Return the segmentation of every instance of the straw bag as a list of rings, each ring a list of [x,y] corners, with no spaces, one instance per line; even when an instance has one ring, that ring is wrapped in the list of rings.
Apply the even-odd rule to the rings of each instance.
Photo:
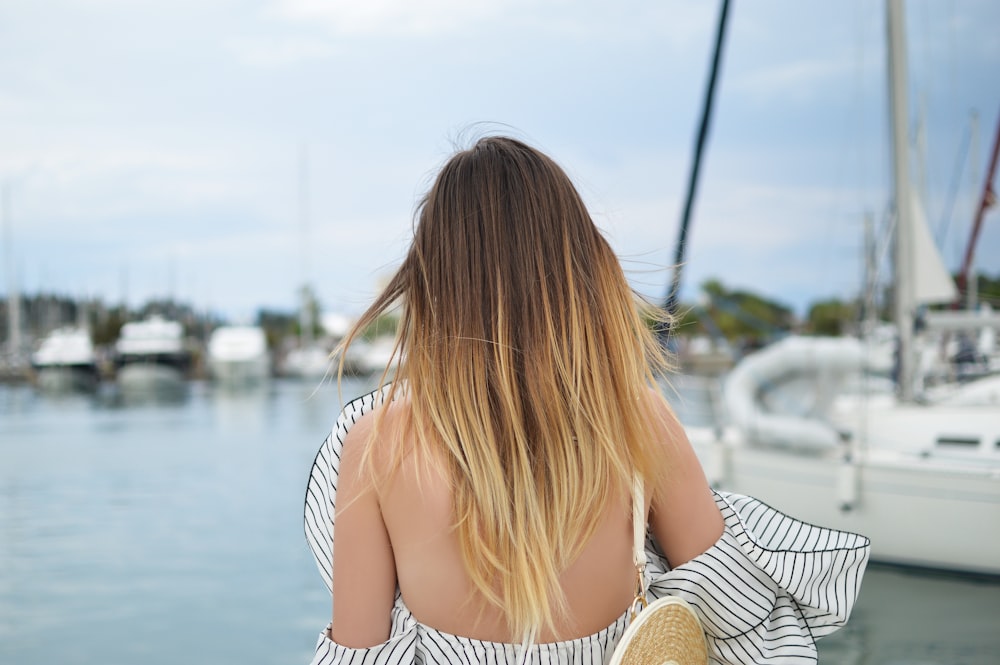
[[[697,616],[687,602],[676,596],[663,597],[649,604],[646,599],[647,586],[644,573],[646,564],[645,543],[644,495],[642,481],[637,479],[634,484],[633,495],[633,555],[637,573],[636,595],[632,606],[630,623],[614,651],[608,665],[708,665],[708,654],[704,632]]]

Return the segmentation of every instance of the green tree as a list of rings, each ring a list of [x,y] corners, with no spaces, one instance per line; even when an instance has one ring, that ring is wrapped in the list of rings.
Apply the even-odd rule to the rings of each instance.
[[[97,346],[110,346],[114,344],[119,336],[121,328],[128,319],[128,311],[122,306],[104,312],[100,315],[94,315],[91,320],[91,336],[93,343]]]
[[[807,319],[807,325],[809,332],[819,335],[838,336],[846,333],[850,324],[857,319],[857,306],[853,303],[846,303],[838,299],[834,298],[815,302],[809,308]]]
[[[760,295],[749,291],[727,289],[719,280],[709,279],[702,286],[703,292],[708,296],[709,302],[705,309],[723,335],[728,339],[770,337],[793,328],[795,321],[794,313],[789,307]]]
[[[985,274],[980,272],[976,276],[978,300],[989,303],[995,309],[1000,309],[1000,273],[992,278]]]
[[[700,286],[707,302],[697,306],[686,304],[679,307],[673,331],[679,335],[692,335],[707,331],[713,334],[720,334],[730,341],[750,339],[757,340],[771,337],[791,329],[795,323],[794,313],[789,307],[758,294],[744,290],[732,290],[716,279],[708,279]]]

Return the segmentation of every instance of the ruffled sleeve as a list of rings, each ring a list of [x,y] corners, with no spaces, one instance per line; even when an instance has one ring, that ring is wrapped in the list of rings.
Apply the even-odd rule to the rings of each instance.
[[[392,612],[390,635],[387,641],[371,647],[361,648],[352,648],[341,645],[328,638],[329,626],[320,634],[313,659],[309,665],[339,665],[345,663],[352,665],[406,665],[415,663],[418,640],[418,633],[416,621],[398,598]]]
[[[815,640],[836,630],[848,620],[859,590],[870,551],[870,541],[861,535],[805,524],[751,497],[717,491],[714,497],[726,523],[723,535],[708,551],[671,571],[651,536],[647,541],[651,596],[679,595],[693,605],[704,626],[713,662],[731,664],[817,663]]]

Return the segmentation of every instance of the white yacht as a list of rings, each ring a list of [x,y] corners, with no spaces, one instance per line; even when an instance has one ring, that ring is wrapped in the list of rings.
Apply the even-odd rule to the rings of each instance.
[[[183,327],[179,322],[165,319],[159,316],[153,316],[141,321],[123,324],[116,347],[117,382],[122,391],[151,392],[168,392],[182,389],[191,364],[192,354],[185,344]]]
[[[991,526],[1000,524],[1000,376],[988,377],[958,386],[936,401],[904,402],[898,397],[879,360],[862,341],[848,338],[792,338],[776,343],[741,360],[725,380],[716,402],[718,421],[685,427],[712,486],[757,497],[808,522],[866,534],[872,540],[872,559],[893,563],[1000,576],[1000,533]]]
[[[256,385],[266,381],[271,375],[271,359],[264,330],[258,326],[222,326],[212,332],[207,347],[207,359],[209,372],[213,380],[223,385],[234,386]]]
[[[32,354],[31,361],[36,383],[41,390],[48,392],[62,392],[78,390],[89,391],[96,389],[99,378],[97,360],[93,344],[88,329],[77,327],[62,327],[54,330],[44,337],[38,349]]]

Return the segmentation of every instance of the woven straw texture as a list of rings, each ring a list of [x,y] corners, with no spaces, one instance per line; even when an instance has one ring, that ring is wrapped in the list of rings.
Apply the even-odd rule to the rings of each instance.
[[[701,624],[690,606],[678,598],[665,598],[652,604],[639,613],[635,620],[638,624],[634,631],[627,631],[619,647],[622,651],[620,665],[705,665],[709,662],[705,637]]]

